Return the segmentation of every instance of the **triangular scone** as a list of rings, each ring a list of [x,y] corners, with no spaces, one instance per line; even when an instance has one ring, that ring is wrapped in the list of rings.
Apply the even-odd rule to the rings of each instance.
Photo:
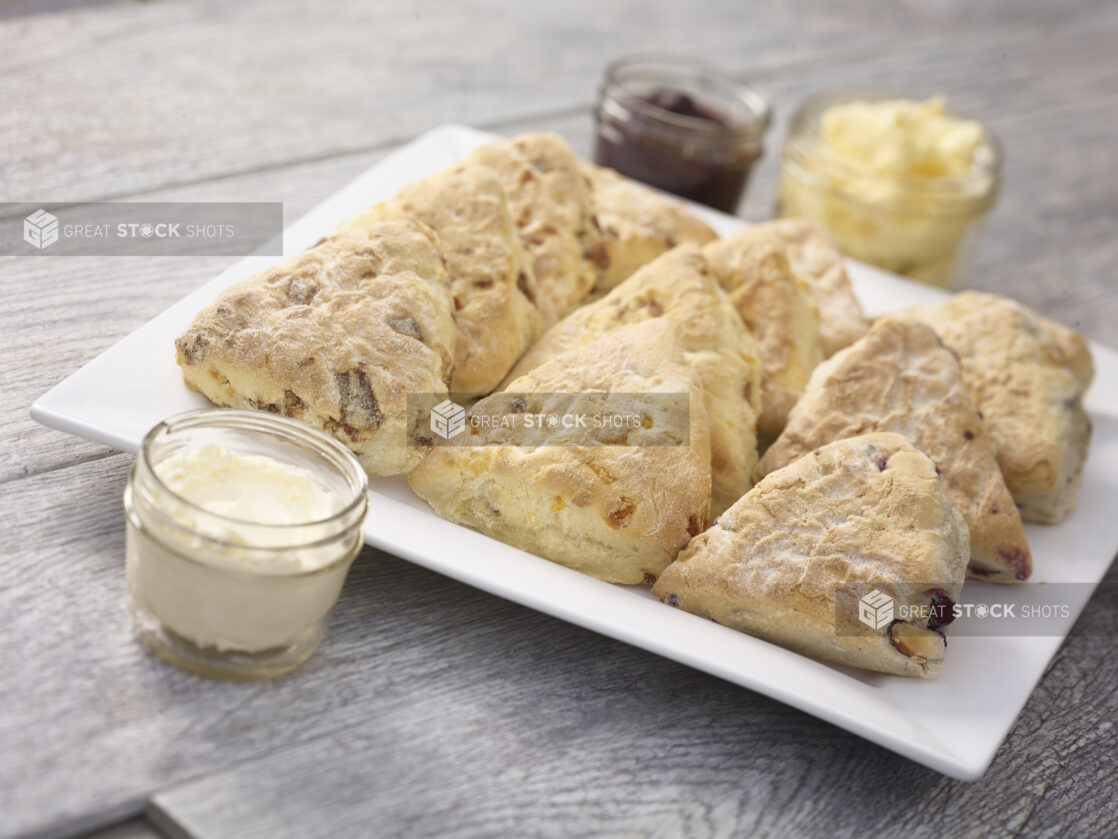
[[[539,293],[537,303],[545,330],[573,309],[592,288],[601,272],[608,268],[608,258],[593,211],[589,185],[582,173],[579,160],[565,140],[552,133],[533,133],[488,143],[476,150],[466,162],[487,166],[497,172],[507,193],[511,212],[532,262]]]
[[[409,471],[422,458],[423,450],[406,445],[406,394],[447,392],[457,332],[452,319],[448,278],[433,231],[413,219],[376,223],[364,233],[338,233],[278,266],[228,288],[176,339],[177,360],[187,384],[220,405],[260,409],[293,417],[328,432],[351,448],[368,472],[383,476]]]
[[[590,184],[594,208],[609,259],[608,267],[600,274],[590,296],[600,297],[621,283],[642,267],[676,246],[685,243],[704,244],[717,238],[715,231],[681,204],[644,185],[623,176],[610,169],[583,162],[582,169]]]
[[[800,273],[812,288],[820,319],[820,333],[824,354],[828,357],[862,337],[868,331],[869,323],[855,295],[841,255],[822,226],[809,220],[800,218],[790,218],[761,223],[756,228],[770,229],[783,240],[788,258],[794,270]]]
[[[530,261],[509,210],[507,196],[496,173],[485,167],[460,165],[402,189],[391,201],[375,205],[344,222],[342,230],[363,230],[384,219],[412,216],[435,230],[450,278],[455,323],[458,331],[451,390],[463,393],[487,393],[492,391],[522,353],[539,336],[540,318],[535,304],[536,284]]]
[[[782,434],[766,452],[758,468],[759,475],[770,473],[835,440],[881,431],[898,432],[931,458],[941,473],[945,488],[966,521],[970,534],[970,575],[977,579],[1006,582],[1028,579],[1033,564],[1019,515],[997,464],[993,443],[966,389],[958,362],[927,324],[888,317],[877,321],[866,337],[817,366],[800,402],[796,405]]]
[[[938,305],[906,310],[900,314],[917,318],[931,325],[959,358],[965,382],[995,444],[998,461],[1008,487],[1024,520],[1056,524],[1074,508],[1090,437],[1091,423],[1082,405],[1083,381],[1089,381],[1089,353],[1086,365],[1070,344],[1054,345],[1038,315],[1016,301],[996,295],[967,290]]]
[[[693,384],[665,321],[652,321],[629,326],[601,340],[558,357],[512,383],[512,391],[489,396],[470,409],[473,415],[505,415],[518,412],[564,415],[593,411],[597,393],[634,394],[624,404],[639,407],[642,422],[631,429],[559,431],[553,439],[563,445],[519,446],[503,445],[437,446],[408,477],[413,490],[444,518],[477,529],[501,541],[607,581],[634,584],[659,575],[691,537],[706,528],[710,501],[710,448],[701,388]],[[656,396],[680,393],[690,416],[681,420],[689,435],[686,445],[673,445],[680,421],[666,423]],[[507,440],[507,432],[499,428],[467,428],[477,443]]]
[[[575,347],[582,346],[628,324],[660,317],[672,323],[672,332],[684,350],[684,361],[704,391],[704,402],[710,421],[712,477],[712,515],[717,515],[751,488],[753,469],[757,462],[756,423],[761,408],[761,368],[756,344],[715,279],[711,277],[698,246],[684,244],[652,261],[600,300],[580,308],[549,330],[514,368],[508,381],[525,374],[548,360]]]
[[[770,231],[749,226],[726,239],[709,243],[702,248],[712,272],[728,292],[732,303],[757,341],[763,366],[762,412],[757,426],[764,437],[775,438],[783,428],[792,407],[800,397],[814,367],[823,360],[818,311],[809,285],[790,265],[781,239]]]
[[[897,434],[879,433],[834,442],[768,475],[705,532],[694,539],[654,585],[653,594],[668,603],[734,628],[822,659],[888,673],[929,677],[937,673],[946,650],[945,631],[961,589],[969,554],[967,526],[946,493],[930,459]],[[873,610],[860,621],[859,601],[867,597]]]

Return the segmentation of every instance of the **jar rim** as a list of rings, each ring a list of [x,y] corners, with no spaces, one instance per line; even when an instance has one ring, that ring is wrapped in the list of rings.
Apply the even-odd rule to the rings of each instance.
[[[343,522],[368,502],[368,475],[351,451],[337,440],[310,426],[293,419],[267,413],[229,408],[206,408],[173,415],[163,420],[150,429],[144,437],[137,458],[158,488],[167,493],[178,503],[215,520],[281,532],[303,528],[316,528]],[[151,461],[152,448],[162,435],[198,427],[227,428],[266,434],[303,443],[337,468],[353,491],[353,497],[338,511],[326,517],[297,523],[273,524],[237,518],[212,511],[182,496],[160,478]],[[251,549],[255,546],[237,544],[238,549]],[[314,546],[312,541],[298,547]],[[206,537],[215,542],[224,540]],[[276,550],[265,547],[259,550]]]
[[[693,134],[712,138],[730,136],[743,139],[754,139],[763,135],[771,120],[772,111],[767,97],[755,87],[738,81],[697,59],[673,53],[638,53],[617,58],[607,66],[601,90],[603,100],[611,97],[645,117]],[[665,74],[677,74],[676,85],[684,78],[691,82],[718,89],[734,100],[738,107],[727,114],[728,124],[678,113],[656,105],[632,90],[633,81],[656,82],[658,74],[664,76],[663,84],[670,87],[674,82]]]
[[[984,139],[976,154],[970,171],[960,176],[894,176],[869,173],[833,154],[829,154],[819,141],[820,116],[828,107],[856,102],[876,102],[909,99],[905,95],[895,91],[877,88],[852,88],[815,93],[804,100],[792,115],[782,153],[786,163],[794,163],[803,168],[803,162],[810,158],[827,175],[837,175],[850,182],[886,179],[904,191],[958,201],[991,201],[999,186],[1004,155],[1001,141],[985,124],[980,122]],[[975,186],[984,186],[980,193],[975,191]]]

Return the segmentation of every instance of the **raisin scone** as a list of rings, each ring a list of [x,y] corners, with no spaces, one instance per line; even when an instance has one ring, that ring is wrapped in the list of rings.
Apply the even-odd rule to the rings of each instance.
[[[932,459],[942,476],[944,487],[967,523],[970,535],[970,577],[1006,583],[1029,578],[1033,564],[1022,523],[997,463],[994,445],[963,382],[962,372],[954,354],[944,346],[930,326],[919,322],[885,317],[877,322],[865,337],[816,367],[802,399],[793,409],[783,433],[766,452],[758,468],[758,476],[766,475],[835,440],[883,431],[899,433]]]
[[[812,291],[804,278],[794,271],[787,257],[782,240],[770,231],[750,226],[725,239],[704,245],[703,251],[712,272],[727,291],[734,306],[757,342],[763,367],[762,410],[757,427],[764,437],[775,438],[784,427],[789,413],[802,394],[812,371],[824,358],[818,312]]]
[[[756,344],[715,279],[711,275],[697,245],[682,245],[650,262],[600,300],[578,309],[546,333],[515,366],[504,386],[558,355],[596,340],[612,331],[643,320],[662,318],[672,324],[673,334],[684,350],[684,361],[704,392],[704,402],[710,422],[712,485],[712,515],[718,514],[748,491],[757,457],[756,424],[761,408],[761,367]]]
[[[716,232],[681,204],[644,185],[623,176],[610,169],[583,162],[582,170],[590,185],[594,208],[608,256],[608,265],[600,275],[589,297],[600,297],[623,282],[640,268],[676,246],[685,243],[704,244],[717,238]]]
[[[342,230],[363,230],[384,219],[412,216],[435,230],[450,278],[454,320],[458,330],[451,391],[482,394],[491,392],[539,333],[540,317],[535,302],[538,293],[534,272],[509,209],[508,198],[495,171],[481,166],[460,165],[402,189],[393,199],[363,211],[343,223]]]
[[[851,282],[845,270],[843,258],[822,226],[809,220],[800,218],[788,218],[761,223],[755,227],[775,233],[784,244],[792,268],[801,274],[811,287],[818,308],[820,321],[820,335],[824,353],[828,357],[862,337],[869,329],[869,322],[854,294]]]
[[[448,279],[434,232],[417,221],[405,219],[374,224],[364,232],[340,232],[278,266],[232,286],[199,314],[176,342],[176,355],[186,383],[218,405],[261,409],[293,417],[328,432],[350,447],[368,472],[378,475],[400,474],[416,466],[423,450],[406,445],[406,399],[409,392],[447,392],[456,340]]]
[[[550,327],[578,305],[608,266],[608,257],[593,210],[589,185],[582,173],[579,160],[566,141],[553,133],[533,133],[488,143],[480,147],[467,159],[467,163],[491,168],[498,174],[509,200],[509,207],[531,259],[538,288],[537,304],[543,329]]]
[[[413,490],[443,518],[471,527],[508,544],[607,581],[634,584],[659,575],[691,537],[706,528],[710,503],[710,448],[701,388],[692,381],[666,321],[654,320],[628,326],[600,340],[554,358],[512,383],[510,392],[490,395],[471,408],[471,415],[592,414],[601,394],[633,394],[626,402],[639,410],[642,421],[634,427],[558,430],[548,445],[503,445],[510,433],[499,426],[468,427],[473,445],[437,445],[408,477]],[[665,414],[656,395],[682,394],[684,416]]]
[[[1090,381],[1090,363],[1086,347],[1068,339],[1057,345],[1048,336],[1057,325],[1050,321],[1047,327],[1036,313],[1010,298],[967,290],[938,305],[908,309],[900,314],[931,324],[945,343],[960,359],[964,380],[994,442],[998,460],[1007,485],[1025,522],[1058,523],[1074,508],[1091,435],[1091,424],[1081,402],[1085,383]]]
[[[969,555],[968,528],[946,492],[931,460],[899,435],[883,432],[833,442],[770,474],[682,551],[656,582],[652,593],[667,603],[725,625],[824,660],[898,675],[932,677],[939,671],[946,651],[946,630],[962,586]],[[860,620],[859,599],[871,596],[875,605],[892,597],[895,620],[884,614],[868,626]]]

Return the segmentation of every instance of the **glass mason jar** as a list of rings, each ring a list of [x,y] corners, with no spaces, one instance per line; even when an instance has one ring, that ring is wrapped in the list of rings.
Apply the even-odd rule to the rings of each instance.
[[[984,141],[977,151],[971,171],[961,177],[897,177],[864,171],[828,153],[820,138],[821,115],[830,107],[855,101],[868,102],[899,99],[898,95],[879,92],[836,92],[812,96],[794,113],[782,151],[782,177],[778,215],[789,217],[806,217],[823,225],[844,254],[934,286],[950,288],[965,280],[972,264],[983,221],[996,200],[1001,181],[1002,150],[996,138],[984,128]]]
[[[176,667],[205,677],[234,681],[262,680],[290,672],[310,657],[324,637],[328,622],[351,564],[362,547],[361,525],[367,508],[367,476],[357,461],[341,443],[302,423],[266,413],[225,409],[208,409],[178,415],[155,426],[144,438],[124,493],[126,520],[126,565],[131,609],[138,638],[153,654]],[[297,467],[321,482],[321,491],[336,494],[337,512],[322,519],[293,524],[265,524],[218,515],[176,494],[158,475],[159,464],[169,457],[189,454],[212,444],[241,456],[263,456],[283,465]]]
[[[728,213],[735,212],[746,187],[750,172],[763,150],[762,139],[771,117],[767,100],[756,91],[720,75],[690,59],[662,56],[636,56],[617,60],[607,68],[597,108],[596,162],[644,183]]]

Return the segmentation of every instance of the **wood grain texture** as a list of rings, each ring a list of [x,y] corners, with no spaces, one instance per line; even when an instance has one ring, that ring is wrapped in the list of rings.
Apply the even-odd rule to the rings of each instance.
[[[882,0],[816,5],[810,26],[804,27],[800,8],[774,0],[752,3],[710,2],[699,8],[666,0],[569,0],[563,3],[530,4],[485,0],[382,0],[376,3],[323,0],[310,6],[298,0],[229,3],[217,0],[78,10],[62,15],[0,22],[0,130],[0,182],[16,198],[81,200],[120,195],[383,146],[447,121],[483,125],[585,104],[610,57],[634,51],[678,50],[691,43],[736,71],[801,58],[825,51],[873,48],[892,36],[926,29],[953,34],[964,26],[958,18]]]
[[[325,648],[300,673],[272,684],[246,687],[209,684],[159,666],[133,644],[125,602],[120,497],[130,459],[34,425],[25,414],[32,398],[228,264],[227,259],[5,259],[0,262],[0,381],[0,608],[5,619],[0,719],[0,836],[70,834],[139,813],[157,791],[151,815],[169,829],[202,837],[420,834],[635,835],[1108,835],[1118,819],[1112,792],[1118,755],[1114,585],[1097,595],[1040,685],[985,780],[969,787],[949,780],[771,700],[486,595],[371,550],[355,566]],[[885,84],[917,94],[945,91],[954,107],[988,121],[1008,147],[1006,188],[984,238],[974,285],[1013,295],[1111,344],[1118,315],[1118,187],[1113,115],[1118,111],[1118,6],[1110,2],[872,3],[647,3],[500,4],[493,0],[316,4],[313,21],[301,3],[198,1],[112,5],[0,20],[0,199],[282,200],[290,221],[421,129],[456,120],[503,131],[552,128],[589,152],[593,87],[606,60],[631,49],[684,48],[762,83],[774,98],[778,117],[741,214],[765,219],[773,207],[783,124],[801,97],[824,86]]]

